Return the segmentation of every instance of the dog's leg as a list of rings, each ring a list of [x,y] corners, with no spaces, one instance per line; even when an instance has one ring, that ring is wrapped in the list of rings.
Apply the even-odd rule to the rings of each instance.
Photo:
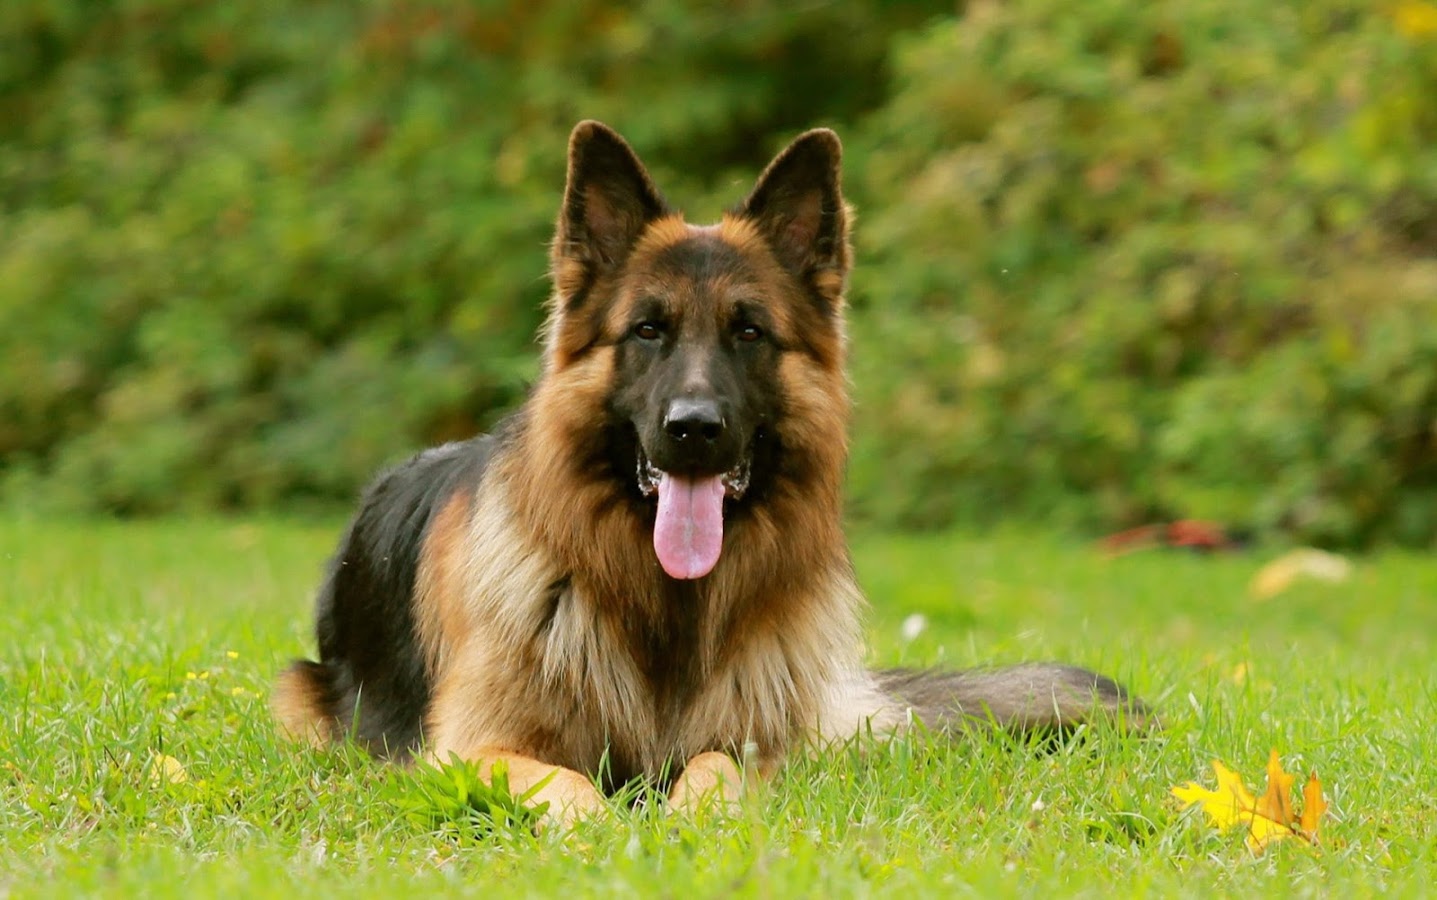
[[[743,773],[731,757],[723,752],[709,751],[697,755],[689,761],[669,792],[669,803],[671,811],[688,815],[708,805],[719,811],[730,812],[736,809],[743,787]],[[758,773],[750,772],[753,778]]]
[[[516,797],[538,788],[530,803],[549,803],[540,827],[562,825],[566,829],[577,821],[595,816],[606,809],[604,798],[590,778],[579,771],[537,758],[541,751],[522,735],[543,732],[534,724],[514,724],[515,714],[506,712],[521,702],[511,697],[508,705],[481,686],[488,682],[482,666],[486,656],[470,645],[458,644],[452,653],[461,662],[452,666],[439,679],[427,716],[428,760],[441,764],[454,756],[477,764],[482,779],[489,783],[494,766],[501,763],[507,768],[508,787]],[[495,728],[497,721],[510,720],[508,727]]]
[[[506,768],[509,789],[513,795],[520,796],[543,783],[528,802],[532,804],[549,803],[540,827],[558,824],[566,829],[582,819],[593,817],[606,809],[603,796],[588,777],[577,771],[538,760],[528,756],[492,747],[476,747],[463,750],[430,751],[430,762],[436,763],[448,760],[451,752],[478,765],[481,777],[487,782],[491,781],[493,768],[498,764]]]

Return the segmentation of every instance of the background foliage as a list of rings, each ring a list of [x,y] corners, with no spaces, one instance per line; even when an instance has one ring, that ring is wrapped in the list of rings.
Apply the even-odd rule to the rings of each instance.
[[[328,504],[348,499],[375,467],[421,445],[479,431],[519,400],[535,369],[545,243],[558,199],[567,129],[581,117],[606,119],[630,137],[672,197],[706,218],[740,195],[767,156],[798,130],[819,122],[841,128],[849,148],[848,189],[860,210],[854,334],[859,410],[852,478],[855,514],[884,523],[927,526],[1019,515],[1095,528],[1190,514],[1332,544],[1437,540],[1437,7],[1415,1],[1388,8],[1347,0],[1276,4],[1033,0],[694,4],[285,0],[233,5],[171,0],[13,0],[0,7],[0,492],[12,505],[132,513]]]

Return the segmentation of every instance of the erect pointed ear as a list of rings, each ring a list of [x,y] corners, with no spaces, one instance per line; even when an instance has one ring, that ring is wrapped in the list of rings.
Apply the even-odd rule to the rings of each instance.
[[[769,164],[739,212],[758,226],[781,263],[796,275],[807,278],[822,272],[836,273],[841,283],[849,268],[849,256],[847,214],[840,187],[841,144],[836,134],[828,129],[814,129],[799,136]]]
[[[579,123],[572,132],[569,143],[567,182],[552,251],[556,271],[562,261],[571,260],[598,267],[613,266],[623,260],[647,224],[667,212],[667,208],[640,160],[620,135],[602,123],[590,120]]]

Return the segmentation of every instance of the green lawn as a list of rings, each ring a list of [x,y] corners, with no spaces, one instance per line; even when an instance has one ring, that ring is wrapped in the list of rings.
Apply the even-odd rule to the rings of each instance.
[[[870,631],[874,664],[976,664],[1052,657],[1100,668],[1127,682],[1159,708],[1167,729],[1141,739],[1102,729],[1050,751],[984,734],[950,746],[903,741],[862,754],[851,748],[795,763],[735,819],[680,823],[651,805],[585,827],[568,841],[458,822],[426,824],[414,812],[417,782],[349,750],[321,754],[278,743],[266,715],[266,685],[285,660],[310,650],[310,597],[338,526],[197,522],[56,524],[0,522],[0,897],[393,894],[584,896],[1003,895],[1421,894],[1437,889],[1437,664],[1437,560],[1399,553],[1361,560],[1345,584],[1304,583],[1266,602],[1249,598],[1246,582],[1271,553],[1203,558],[1159,551],[1106,561],[1090,546],[1046,536],[866,537],[856,542],[857,566],[874,602]],[[1219,834],[1168,796],[1169,787],[1193,779],[1212,785],[1210,761],[1219,757],[1258,788],[1272,746],[1295,772],[1319,771],[1332,806],[1320,854],[1292,840],[1254,859],[1238,834]],[[174,758],[187,774],[184,783],[157,782],[151,769],[157,752]],[[927,617],[927,630],[906,642],[901,624],[915,612]]]

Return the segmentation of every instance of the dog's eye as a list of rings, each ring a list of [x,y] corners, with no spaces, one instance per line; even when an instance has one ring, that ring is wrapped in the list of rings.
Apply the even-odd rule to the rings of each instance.
[[[647,341],[651,341],[659,339],[662,335],[662,327],[656,323],[648,321],[641,322],[634,326],[632,332],[637,338]]]
[[[738,340],[749,343],[757,341],[763,337],[764,333],[759,327],[752,325],[745,325],[738,328],[737,333]]]

